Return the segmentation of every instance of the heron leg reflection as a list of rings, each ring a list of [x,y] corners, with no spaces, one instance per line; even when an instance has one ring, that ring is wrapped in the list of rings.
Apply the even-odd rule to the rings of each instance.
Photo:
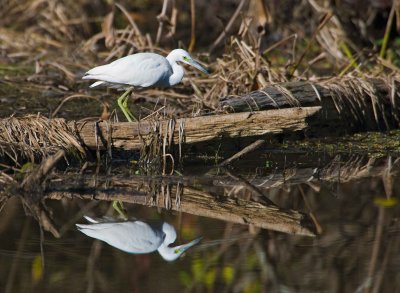
[[[120,200],[116,201],[113,201],[112,205],[113,207],[124,220],[128,220],[128,218],[124,211],[126,209],[124,209],[122,201],[118,201]]]
[[[129,122],[133,122],[133,121],[137,122],[138,121],[137,118],[133,115],[129,109],[128,104],[128,100],[129,96],[133,89],[131,86],[125,93],[118,98],[118,104],[120,108],[124,114],[126,118]]]

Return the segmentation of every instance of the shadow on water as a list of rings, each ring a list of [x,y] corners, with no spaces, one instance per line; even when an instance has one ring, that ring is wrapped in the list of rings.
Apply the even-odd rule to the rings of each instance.
[[[273,292],[392,292],[400,290],[400,284],[397,277],[400,266],[398,204],[400,159],[392,156],[376,158],[353,154],[328,155],[324,153],[267,153],[244,160],[227,169],[212,166],[186,169],[184,175],[155,176],[135,175],[125,166],[115,164],[104,174],[91,167],[79,172],[59,170],[50,176],[43,189],[44,196],[36,212],[52,220],[40,225],[60,238],[43,231],[27,214],[31,211],[15,196],[9,199],[0,213],[0,232],[2,239],[0,258],[2,265],[0,282],[7,292],[50,291],[71,291],[71,283],[75,292],[127,291],[174,292],[180,291],[253,292],[266,290]],[[109,202],[121,200],[129,217],[139,219],[129,222],[133,225],[150,222],[169,223],[178,237],[173,246],[189,242],[199,236],[203,237],[201,242],[187,250],[184,256],[172,263],[165,262],[158,254],[130,254],[83,235],[76,229],[75,224],[84,222],[83,216],[117,217]],[[159,241],[165,241],[168,234],[156,229],[149,229]],[[118,233],[114,228],[112,236],[128,234],[125,229]],[[145,252],[157,250],[157,245]],[[174,238],[164,244],[174,243]],[[128,240],[120,245],[129,245]]]

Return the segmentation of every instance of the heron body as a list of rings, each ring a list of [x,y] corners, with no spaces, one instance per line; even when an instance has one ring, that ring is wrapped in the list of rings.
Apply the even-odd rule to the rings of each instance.
[[[178,62],[184,63],[192,66],[207,74],[208,73],[200,64],[193,60],[189,53],[182,49],[175,49],[166,57],[153,53],[138,53],[121,58],[109,64],[96,67],[88,71],[83,77],[83,79],[98,80],[89,87],[95,87],[101,85],[107,85],[113,87],[132,87],[136,89],[140,89],[152,87],[160,87],[162,88],[171,87],[181,82],[184,75],[184,69]],[[125,94],[120,97],[118,103],[129,122],[134,118],[127,107],[126,102],[127,97],[130,92],[130,88]]]
[[[83,79],[93,79],[100,80],[89,87],[94,87],[105,83],[108,84],[114,84],[122,86],[134,86],[135,88],[158,87],[166,87],[174,85],[169,83],[169,79],[173,74],[172,66],[163,56],[153,53],[138,53],[121,58],[109,64],[96,67],[87,72]],[[183,70],[180,78],[182,79],[183,75]]]
[[[109,220],[101,222],[86,216],[84,217],[91,223],[87,224],[76,224],[79,230],[86,235],[103,241],[119,249],[129,253],[138,254],[150,253],[157,250],[164,259],[168,261],[175,260],[188,249],[199,242],[201,238],[196,239],[186,244],[174,247],[169,247],[176,239],[176,232],[174,227],[166,222],[158,223],[150,223],[138,220],[132,221],[119,221]]]

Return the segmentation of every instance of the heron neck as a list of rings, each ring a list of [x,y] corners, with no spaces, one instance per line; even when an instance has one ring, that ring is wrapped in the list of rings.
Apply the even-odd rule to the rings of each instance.
[[[178,258],[180,254],[175,254],[174,252],[174,248],[170,247],[164,243],[158,248],[159,255],[160,254],[165,260],[170,261],[172,261]]]
[[[173,86],[179,83],[182,79],[184,74],[184,70],[182,66],[178,65],[174,60],[174,62],[170,62],[172,69],[173,73],[169,78],[169,82],[170,86]]]

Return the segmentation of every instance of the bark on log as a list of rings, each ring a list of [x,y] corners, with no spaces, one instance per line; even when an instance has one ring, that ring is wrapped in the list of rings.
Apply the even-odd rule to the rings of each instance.
[[[76,125],[81,138],[85,145],[93,149],[106,147],[108,141],[112,141],[113,147],[121,148],[127,150],[137,150],[142,148],[145,141],[154,137],[179,144],[181,139],[181,143],[194,143],[206,141],[219,138],[229,138],[255,136],[260,136],[268,134],[276,134],[286,132],[293,132],[304,130],[307,126],[306,119],[316,114],[322,108],[318,107],[309,107],[305,108],[282,109],[265,111],[204,116],[192,118],[182,118],[177,120],[149,121],[127,123],[89,122]]]
[[[33,159],[36,154],[49,154],[60,148],[68,149],[75,148],[84,153],[82,143],[91,149],[113,147],[129,150],[138,150],[156,141],[161,145],[184,142],[189,144],[224,138],[251,137],[282,133],[291,133],[301,131],[309,135],[320,136],[330,136],[362,130],[380,130],[400,127],[400,99],[394,82],[390,85],[385,81],[373,79],[365,80],[354,78],[348,79],[337,79],[323,83],[297,82],[278,84],[248,94],[242,97],[231,97],[221,100],[221,105],[225,110],[237,112],[219,115],[202,116],[193,118],[181,118],[177,120],[151,121],[142,121],[138,123],[125,123],[93,122],[79,123],[71,122],[67,125],[64,119],[48,119],[42,116],[14,117],[0,120],[0,154],[21,152]]]
[[[397,92],[397,83],[390,84],[384,80],[373,79],[347,78],[345,79],[336,79],[324,82],[318,83],[306,81],[275,84],[240,97],[230,96],[225,97],[220,100],[221,108],[229,112],[243,112],[282,108],[317,106],[322,106],[320,117],[322,121],[322,127],[328,120],[333,123],[331,129],[336,126],[341,127],[348,131],[373,130],[378,130],[396,128],[400,127],[400,98]]]

